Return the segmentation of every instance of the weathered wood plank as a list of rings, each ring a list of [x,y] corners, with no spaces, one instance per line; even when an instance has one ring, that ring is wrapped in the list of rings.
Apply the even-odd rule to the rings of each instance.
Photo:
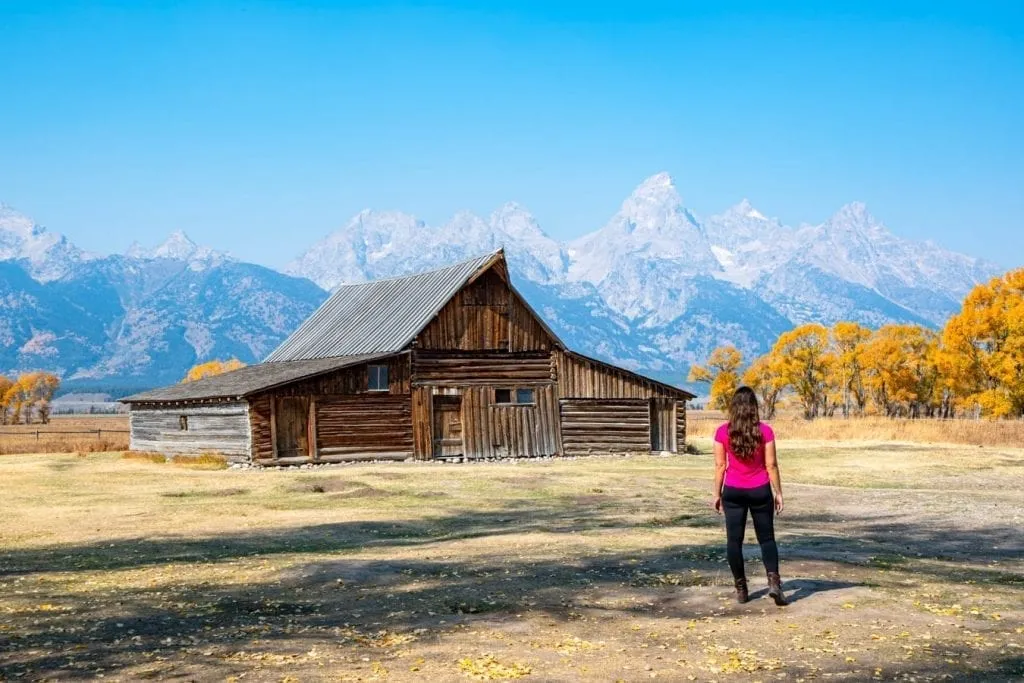
[[[277,460],[279,456],[278,449],[276,405],[277,404],[276,397],[272,396],[270,398],[270,435],[273,459]]]
[[[679,398],[679,392],[669,390],[655,382],[650,381],[624,370],[600,363],[590,361],[575,355],[558,350],[553,352],[559,386],[559,396],[563,399],[622,399]]]
[[[327,400],[323,399],[317,400],[317,436],[322,457],[341,448],[351,451],[360,451],[370,454],[381,452],[394,452],[413,453],[415,440],[412,416],[412,405],[408,397],[375,394],[356,397],[337,397]]]
[[[562,427],[561,434],[563,449],[566,454],[582,454],[602,452],[649,452],[651,448],[650,403],[646,400],[582,400],[562,399],[560,403]]]
[[[132,450],[157,452],[169,454],[201,454],[205,452],[216,452],[233,461],[244,460],[249,457],[249,421],[247,404],[233,403],[181,405],[172,407],[160,406],[133,406],[130,418],[130,441],[129,446]]]
[[[312,396],[310,401],[308,423],[308,434],[309,456],[312,461],[317,461],[319,457],[317,415],[317,401],[316,396]]]

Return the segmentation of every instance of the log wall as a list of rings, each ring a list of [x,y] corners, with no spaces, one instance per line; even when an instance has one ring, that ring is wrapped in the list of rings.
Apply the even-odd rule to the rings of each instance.
[[[556,350],[554,354],[560,396],[564,398],[644,399],[657,398],[668,398],[679,399],[682,393],[615,367],[580,357],[574,354]]]
[[[326,462],[349,459],[353,456],[365,454],[372,457],[405,458],[413,455],[413,432],[410,400],[405,396],[367,395],[349,397],[343,396],[318,398],[316,411],[318,460]]]
[[[687,435],[687,402],[681,400],[676,402],[676,426],[677,452],[683,452],[685,448]]]
[[[244,402],[215,404],[188,404],[170,407],[150,407],[143,405],[133,405],[129,414],[131,450],[169,454],[198,454],[216,452],[233,461],[244,461],[248,459],[250,443],[249,416],[247,406]],[[180,419],[184,416],[187,420],[187,429],[181,429]]]
[[[256,461],[272,460],[274,456],[274,448],[273,444],[275,435],[271,425],[272,415],[272,394],[265,394],[252,398],[249,403],[249,408],[251,439],[252,459]]]
[[[647,453],[651,451],[650,406],[649,400],[563,399],[560,403],[563,447],[565,455],[583,455],[597,453]]]
[[[387,392],[369,392],[367,385],[367,364],[351,367],[274,389],[252,396],[249,401],[249,425],[252,459],[263,464],[289,464],[309,461],[308,454],[279,454],[275,460],[274,444],[276,435],[272,419],[276,411],[275,400],[291,396],[312,398],[313,409],[310,414],[309,424],[310,438],[316,437],[315,447],[322,458],[340,459],[338,450],[322,451],[324,429],[331,433],[329,449],[350,448],[350,445],[337,441],[344,438],[333,433],[338,424],[337,414],[331,411],[346,409],[335,407],[349,397],[369,407],[361,413],[356,407],[352,418],[369,418],[373,408],[385,406],[386,414],[395,420],[393,433],[387,429],[378,429],[379,441],[376,445],[367,443],[365,448],[352,447],[351,455],[364,454],[368,457],[397,457],[400,451],[405,458],[412,453],[411,436],[411,417],[406,418],[389,408],[398,405],[409,407],[411,386],[411,366],[409,354],[402,354],[380,362],[389,366],[389,388]],[[409,434],[409,443],[401,439],[391,439],[396,434]]]
[[[412,355],[413,386],[431,385],[443,386],[500,385],[504,383],[511,385],[526,385],[550,383],[555,379],[551,356],[549,352],[511,354],[494,352],[469,354],[431,351],[417,351]]]

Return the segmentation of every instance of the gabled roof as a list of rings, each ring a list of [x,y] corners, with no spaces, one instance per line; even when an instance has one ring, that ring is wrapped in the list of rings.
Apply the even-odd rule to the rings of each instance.
[[[368,354],[308,360],[259,364],[190,382],[178,384],[133,395],[119,400],[126,403],[185,401],[204,399],[240,399],[252,394],[293,382],[313,377],[348,367],[384,359],[396,354]]]
[[[267,362],[303,360],[372,353],[394,353],[405,349],[455,295],[461,289],[478,275],[505,258],[500,251],[458,263],[445,268],[408,276],[340,286],[327,301],[272,353],[266,358]]]

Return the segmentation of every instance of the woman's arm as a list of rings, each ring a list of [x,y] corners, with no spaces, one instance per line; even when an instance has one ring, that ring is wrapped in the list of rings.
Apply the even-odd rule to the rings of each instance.
[[[726,455],[724,445],[717,441],[714,444],[715,468],[712,503],[712,506],[716,512],[721,513],[721,496],[726,466]]]
[[[765,462],[774,494],[775,509],[777,513],[781,513],[783,509],[783,499],[780,470],[778,464],[777,454],[775,441],[774,440],[765,444]]]

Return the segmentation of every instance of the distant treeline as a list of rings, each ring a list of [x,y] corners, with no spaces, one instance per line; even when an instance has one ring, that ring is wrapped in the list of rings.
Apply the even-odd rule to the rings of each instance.
[[[798,401],[806,418],[844,414],[919,417],[968,415],[998,417],[1024,417],[1024,268],[977,286],[965,299],[961,310],[938,332],[919,325],[888,325],[874,331],[853,322],[839,322],[830,329],[820,324],[806,324],[781,335],[769,353],[757,358],[746,368],[742,354],[731,344],[714,349],[705,365],[692,367],[689,380],[710,384],[710,408],[726,409],[730,395],[742,381],[759,393],[766,419],[773,418],[780,396],[791,395]]]

